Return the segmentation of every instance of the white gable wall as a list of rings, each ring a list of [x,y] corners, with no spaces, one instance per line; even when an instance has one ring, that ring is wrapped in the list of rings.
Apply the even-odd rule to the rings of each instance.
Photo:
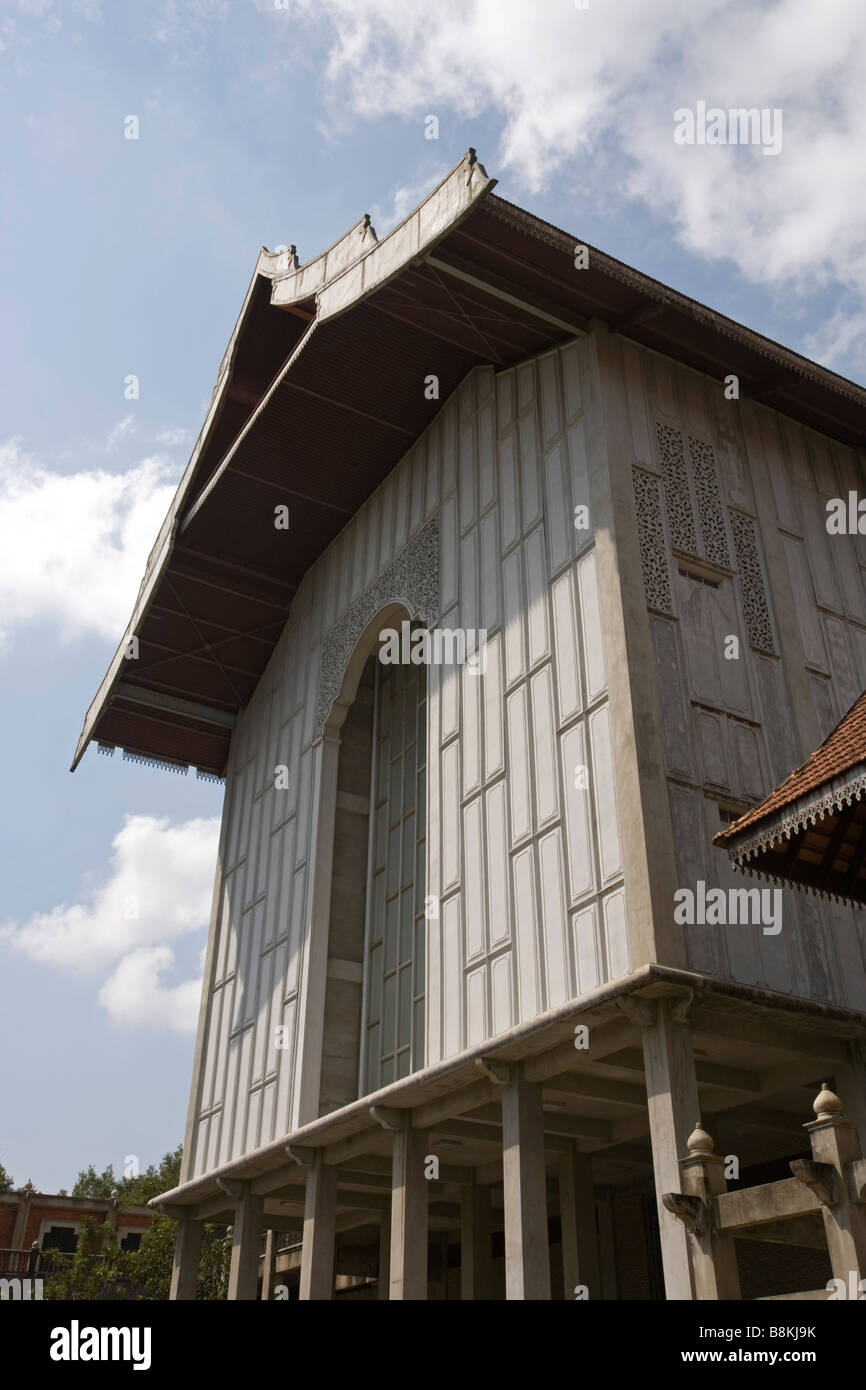
[[[311,884],[328,870],[328,808],[319,799],[329,752],[316,719],[322,656],[333,662],[333,628],[426,522],[439,517],[440,627],[487,629],[487,670],[480,678],[454,667],[428,669],[427,894],[439,903],[427,937],[427,1063],[450,1056],[630,970],[619,822],[593,532],[574,528],[574,505],[590,504],[582,394],[594,368],[585,344],[571,344],[497,377],[490,368],[472,372],[417,443],[306,575],[275,653],[234,734],[228,771],[217,893],[185,1156],[185,1180],[268,1142],[315,1116],[317,978],[322,951],[310,951],[314,904]],[[288,767],[288,790],[274,788],[274,768]],[[274,1046],[278,1025],[288,1046]]]

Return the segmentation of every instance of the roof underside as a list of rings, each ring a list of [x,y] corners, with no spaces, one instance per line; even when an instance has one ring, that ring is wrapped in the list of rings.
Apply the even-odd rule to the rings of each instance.
[[[492,181],[470,152],[416,212],[380,243],[365,219],[333,248],[303,269],[289,256],[263,253],[218,380],[208,418],[150,560],[131,622],[84,725],[73,768],[91,740],[223,776],[234,718],[251,697],[277,642],[304,574],[410,447],[469,370],[481,365],[501,370],[583,333],[594,318],[626,337],[719,378],[736,372],[742,392],[846,443],[860,445],[866,413],[866,392],[590,248],[589,269],[575,270],[575,239],[491,194]],[[290,508],[289,530],[276,529],[273,509],[282,502]],[[439,377],[439,401],[425,399],[424,382],[431,373]],[[124,657],[132,636],[139,638],[137,658]]]
[[[807,761],[769,794],[767,798],[715,837],[714,843],[727,849],[734,867],[858,905],[866,904],[866,800],[862,800],[866,785],[866,696],[865,692]]]

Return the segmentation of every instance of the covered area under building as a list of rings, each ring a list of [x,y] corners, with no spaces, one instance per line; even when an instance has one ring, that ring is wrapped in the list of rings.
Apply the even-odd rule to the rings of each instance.
[[[180,1221],[172,1296],[194,1298],[201,1222],[232,1224],[231,1298],[582,1299],[827,1297],[827,1282],[864,1268],[866,1232],[862,1200],[866,1171],[856,1134],[866,1118],[862,1084],[862,1023],[840,1010],[651,965],[550,1018],[388,1086],[157,1200],[161,1210]]]

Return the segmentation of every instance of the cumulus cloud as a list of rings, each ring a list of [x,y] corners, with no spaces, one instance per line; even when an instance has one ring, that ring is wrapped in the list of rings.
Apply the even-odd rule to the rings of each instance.
[[[286,0],[291,17],[327,35],[326,79],[336,126],[390,114],[418,120],[421,141],[423,116],[451,110],[466,118],[491,116],[501,124],[500,148],[479,151],[494,174],[507,175],[529,197],[556,180],[573,188],[575,213],[589,200],[627,209],[634,202],[650,207],[682,245],[702,257],[730,260],[748,278],[801,296],[835,286],[850,296],[852,331],[842,322],[835,355],[866,356],[862,318],[866,301],[866,183],[858,175],[866,136],[866,12],[860,0],[838,0],[831,12],[809,0],[706,0],[690,7],[681,0],[592,0],[585,10],[569,3],[539,5],[528,0],[440,0],[436,6],[380,0]],[[719,108],[782,108],[784,148],[776,159],[751,146],[681,146],[673,141],[674,111],[702,101]],[[272,27],[277,40],[287,15],[278,13]],[[272,0],[256,0],[262,12],[274,13]],[[296,31],[283,29],[296,46]]]
[[[16,626],[46,618],[55,625],[63,642],[90,633],[116,640],[129,618],[151,545],[173,498],[178,466],[166,457],[153,454],[123,474],[94,469],[64,475],[42,467],[14,439],[0,446],[0,640],[1,646]]]
[[[201,995],[201,976],[173,986],[164,985],[161,976],[174,965],[174,952],[168,945],[139,948],[125,956],[100,990],[99,1001],[116,1022],[188,1034],[195,1032]]]
[[[170,942],[206,929],[209,921],[219,827],[219,818],[197,818],[178,824],[148,815],[129,815],[113,841],[106,881],[79,903],[58,905],[25,921],[6,923],[0,930],[5,946],[39,963],[76,973],[102,973],[114,967],[100,989],[100,1003],[120,1022],[185,1031],[194,1031],[201,988],[201,976],[168,986],[161,978],[173,968],[175,957]]]

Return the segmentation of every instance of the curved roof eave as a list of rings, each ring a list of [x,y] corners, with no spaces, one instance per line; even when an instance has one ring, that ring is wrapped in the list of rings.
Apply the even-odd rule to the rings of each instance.
[[[400,273],[412,261],[449,233],[495,185],[471,148],[420,205],[380,242],[366,213],[342,238],[304,267],[299,265],[294,245],[281,252],[260,251],[256,267],[221,364],[206,418],[150,555],[130,620],[85,719],[70,769],[74,772],[93,736],[122,671],[131,638],[136,634],[170,561],[178,531],[191,521],[215,488],[237,450],[310,339],[316,324],[346,311]],[[180,515],[230,382],[231,371],[250,313],[250,307],[258,277],[271,279],[271,305],[289,310],[315,296],[316,311],[304,333],[180,523]]]

